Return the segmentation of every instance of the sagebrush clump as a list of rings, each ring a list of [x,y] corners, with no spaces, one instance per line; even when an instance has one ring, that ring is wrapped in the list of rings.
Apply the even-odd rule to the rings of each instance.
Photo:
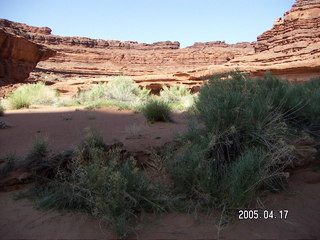
[[[188,109],[194,104],[195,96],[192,95],[190,90],[185,87],[184,85],[172,86],[170,88],[164,85],[161,91],[160,92],[160,99],[168,104],[174,109],[181,110]]]
[[[0,104],[0,116],[3,116],[4,114],[4,109]]]
[[[116,106],[120,109],[129,109],[134,108],[145,102],[149,97],[150,91],[146,89],[141,89],[132,79],[125,77],[111,77],[108,79],[108,83],[104,83],[93,86],[90,90],[80,93],[76,98],[79,103],[87,105],[92,108],[97,108],[101,106]]]
[[[23,163],[33,174],[35,184],[26,195],[34,199],[37,205],[43,208],[48,209],[52,208],[59,209],[70,209],[88,213],[110,224],[113,228],[119,237],[125,237],[132,225],[135,219],[143,212],[164,211],[164,200],[160,197],[163,191],[149,180],[142,171],[137,168],[134,158],[123,153],[122,149],[107,147],[102,138],[96,131],[89,130],[88,135],[74,151],[68,151],[53,155],[48,152],[46,141],[41,140],[36,143]]]
[[[8,125],[4,120],[0,120],[0,129],[4,129],[10,127]]]
[[[176,191],[190,199],[200,208],[231,208],[248,207],[252,199],[258,195],[261,189],[268,189],[274,191],[280,190],[286,180],[283,171],[293,160],[292,154],[294,149],[292,142],[294,128],[305,125],[318,124],[319,108],[314,107],[320,95],[319,81],[313,81],[299,85],[294,85],[270,75],[260,79],[253,79],[238,73],[232,73],[230,79],[225,79],[215,76],[202,87],[195,108],[195,115],[198,120],[197,124],[190,125],[189,129],[182,138],[182,147],[174,157],[168,160],[168,166],[173,177]]]
[[[162,101],[159,99],[152,99],[149,101],[140,108],[141,111],[147,120],[152,123],[158,121],[162,121],[167,122],[172,121],[172,117],[171,116],[172,114],[170,106],[166,103]]]
[[[58,95],[56,91],[52,90],[43,83],[41,82],[37,82],[39,83],[31,84],[27,84],[19,87],[9,95],[8,100],[10,107],[10,108],[14,109],[27,108],[32,105],[34,104],[45,105],[49,105],[54,104],[56,100]]]

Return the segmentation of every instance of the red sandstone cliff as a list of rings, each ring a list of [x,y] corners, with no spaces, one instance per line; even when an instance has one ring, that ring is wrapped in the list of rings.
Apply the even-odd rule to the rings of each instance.
[[[276,19],[272,28],[259,36],[254,44],[255,53],[233,59],[222,66],[211,66],[197,73],[198,75],[209,75],[214,73],[223,72],[236,69],[243,71],[250,72],[252,76],[260,76],[267,71],[271,71],[274,74],[290,80],[304,81],[316,77],[320,77],[320,0],[297,0],[290,11],[285,13],[283,18]]]
[[[256,42],[250,43],[227,44],[223,42],[196,43],[192,46],[181,49],[178,42],[161,42],[150,44],[140,43],[131,41],[101,40],[78,37],[63,37],[52,35],[50,27],[39,28],[0,19],[0,27],[13,34],[18,35],[37,43],[43,44],[57,51],[57,55],[39,64],[32,76],[37,79],[61,80],[56,86],[61,90],[65,85],[73,86],[76,91],[84,83],[104,81],[102,77],[109,75],[129,75],[142,85],[155,89],[161,87],[161,84],[172,84],[181,83],[193,86],[201,84],[200,77],[207,75],[237,70],[248,72],[255,76],[261,75],[268,71],[285,78],[302,81],[314,77],[320,76],[320,0],[297,0],[290,11],[286,12],[284,17],[276,20],[273,27],[258,37]]]
[[[22,37],[10,34],[5,31],[0,29],[0,78],[7,79],[18,80],[24,80],[29,77],[29,73],[34,69],[36,65],[39,61],[43,61],[54,55],[56,52],[46,47],[36,44]]]

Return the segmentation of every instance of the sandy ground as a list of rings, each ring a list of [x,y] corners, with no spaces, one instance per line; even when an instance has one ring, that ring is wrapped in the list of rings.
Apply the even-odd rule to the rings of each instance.
[[[112,143],[116,139],[122,141],[128,149],[136,151],[145,149],[151,146],[159,146],[173,138],[175,134],[186,129],[186,121],[183,114],[174,114],[175,123],[163,123],[147,124],[143,116],[127,111],[116,111],[111,109],[94,111],[72,108],[44,108],[25,110],[9,111],[1,118],[11,125],[11,128],[0,130],[0,158],[9,152],[15,152],[18,156],[22,156],[28,152],[35,138],[39,136],[47,136],[52,150],[62,150],[75,146],[85,134],[84,129],[88,127],[94,127],[101,133],[107,143]],[[263,202],[267,210],[289,210],[288,216],[286,220],[275,219],[271,220],[242,220],[221,228],[217,223],[219,219],[211,220],[201,217],[196,218],[186,214],[176,214],[146,215],[136,228],[136,232],[130,237],[140,239],[277,239],[320,239],[320,171],[310,167],[311,168],[297,170],[291,174],[288,190],[281,193],[268,196]],[[32,203],[25,199],[15,201],[12,197],[18,190],[11,192],[0,192],[0,239],[111,239],[115,238],[110,228],[89,215],[52,211],[44,212],[34,208]],[[135,128],[141,136],[132,138],[126,129],[131,125],[139,126]]]
[[[76,146],[86,134],[85,128],[95,128],[102,135],[106,143],[110,144],[116,141],[120,141],[124,143],[126,150],[133,151],[145,150],[151,147],[161,146],[186,128],[186,122],[185,115],[177,113],[173,116],[175,122],[171,123],[159,122],[152,124],[147,123],[144,117],[140,114],[134,113],[131,111],[118,111],[112,108],[97,110],[84,110],[83,108],[57,107],[40,107],[37,109],[27,109],[6,111],[4,116],[0,117],[4,121],[12,127],[5,129],[0,129],[0,158],[9,153],[14,153],[18,156],[22,156],[28,153],[34,142],[37,138],[42,137],[48,138],[50,148],[55,151],[65,150]],[[137,136],[132,136],[132,131]]]

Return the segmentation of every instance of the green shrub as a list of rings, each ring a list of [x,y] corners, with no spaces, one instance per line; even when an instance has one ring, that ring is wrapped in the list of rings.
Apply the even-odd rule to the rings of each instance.
[[[260,89],[260,94],[265,97],[269,98],[270,105],[275,109],[283,114],[284,119],[287,123],[292,124],[296,127],[300,127],[307,126],[311,124],[319,124],[320,120],[320,109],[317,103],[319,102],[320,98],[320,79],[315,79],[299,84],[290,84],[287,80],[282,80],[269,74],[262,79],[258,79],[257,83]]]
[[[52,90],[46,86],[41,82],[39,82],[35,84],[27,84],[19,87],[9,95],[8,100],[11,107],[11,108],[16,109],[25,108],[23,107],[28,107],[33,104],[48,105],[52,104],[56,101],[57,93],[56,91]]]
[[[4,120],[0,120],[0,129],[4,129],[10,127],[8,125]]]
[[[164,121],[172,121],[171,114],[171,110],[168,104],[160,100],[156,99],[152,99],[140,108],[141,111],[145,117],[149,122]]]
[[[227,190],[226,195],[224,201],[227,202],[227,205],[233,208],[240,208],[248,205],[255,196],[262,184],[266,179],[270,177],[270,170],[268,170],[267,161],[268,161],[266,152],[264,150],[257,148],[252,148],[252,149],[244,151],[234,162],[230,164],[228,174],[224,179],[227,184]]]
[[[297,125],[304,125],[308,126],[308,125],[312,124],[316,125],[320,123],[320,110],[319,106],[320,96],[320,79],[315,79],[308,81],[301,84],[295,84],[290,90],[288,96],[288,100],[284,109],[284,111],[287,111],[288,119],[293,122]]]
[[[190,90],[189,90],[183,85],[175,86],[171,86],[169,89],[168,87],[164,85],[162,90],[160,91],[160,95],[163,100],[167,102],[175,102],[180,101],[180,98],[183,97],[191,95]]]
[[[2,165],[0,169],[0,179],[6,177],[10,171],[14,170],[15,169],[15,165],[17,160],[15,155],[11,153],[12,154],[8,154],[5,159],[3,164]]]
[[[266,185],[278,184],[280,178],[276,178],[291,161],[292,149],[289,129],[285,120],[285,115],[281,111],[287,100],[286,93],[291,89],[287,82],[281,83],[275,78],[268,76],[262,80],[253,80],[240,74],[232,73],[230,79],[215,78],[204,85],[201,90],[195,106],[195,113],[199,120],[197,124],[190,125],[188,131],[182,138],[182,148],[174,158],[169,159],[168,165],[174,181],[177,193],[184,194],[196,202],[197,206],[208,207],[247,207],[251,200],[255,197],[261,186]]]
[[[37,143],[27,158],[33,162],[37,161],[39,167],[34,171],[36,183],[28,194],[36,201],[37,205],[43,208],[70,209],[89,213],[105,222],[110,223],[119,237],[125,237],[137,217],[143,212],[151,212],[164,210],[162,206],[165,206],[164,201],[160,198],[162,190],[150,182],[150,181],[136,166],[135,160],[131,157],[123,153],[122,149],[116,148],[107,148],[101,136],[95,131],[90,130],[86,138],[81,143],[73,153],[67,152],[50,156],[47,153],[45,145]]]
[[[148,99],[151,90],[141,89],[133,80],[125,77],[113,77],[109,79],[108,83],[99,84],[94,86],[88,91],[83,92],[79,93],[76,98],[79,103],[88,105],[88,107],[93,108],[97,108],[103,106],[116,106],[120,109],[127,109],[134,108],[142,103]]]
[[[182,110],[190,108],[194,103],[194,97],[191,93],[189,89],[188,89],[183,85],[175,86],[171,86],[169,89],[168,87],[164,85],[162,90],[160,92],[160,96],[161,100],[169,104],[173,109]]]
[[[0,116],[3,116],[4,114],[4,109],[0,104]]]

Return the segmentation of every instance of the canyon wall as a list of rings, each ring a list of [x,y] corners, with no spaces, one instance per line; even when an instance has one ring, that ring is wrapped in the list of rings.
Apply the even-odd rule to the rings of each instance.
[[[198,87],[202,82],[203,76],[237,70],[249,73],[253,76],[261,76],[267,71],[284,78],[295,81],[304,81],[311,78],[320,76],[320,1],[297,0],[291,9],[283,17],[276,20],[272,28],[257,37],[257,41],[252,43],[247,42],[234,44],[228,44],[220,41],[201,43],[196,43],[192,46],[185,48],[180,48],[179,42],[160,42],[149,44],[132,41],[105,40],[80,37],[62,37],[51,34],[51,29],[47,27],[35,27],[0,19],[0,28],[12,34],[20,36],[38,44],[42,44],[54,50],[58,53],[46,61],[40,62],[31,75],[31,79],[51,81],[61,92],[70,92],[74,94],[86,84],[108,81],[106,76],[115,75],[121,75],[130,76],[141,85],[158,91],[163,84],[169,85],[180,84],[185,84],[191,87]]]
[[[304,81],[314,77],[320,77],[320,0],[297,0],[290,11],[285,13],[283,17],[275,20],[274,25],[271,29],[258,36],[257,40],[254,44],[255,54],[238,58],[231,61],[228,66],[240,65],[239,69],[247,69],[254,76],[258,76],[263,74],[268,70],[276,75],[293,80]]]
[[[0,79],[6,79],[20,81],[24,80],[29,77],[29,73],[34,69],[36,65],[39,61],[43,61],[54,55],[56,52],[44,46],[39,45],[24,38],[8,33],[0,28]]]

